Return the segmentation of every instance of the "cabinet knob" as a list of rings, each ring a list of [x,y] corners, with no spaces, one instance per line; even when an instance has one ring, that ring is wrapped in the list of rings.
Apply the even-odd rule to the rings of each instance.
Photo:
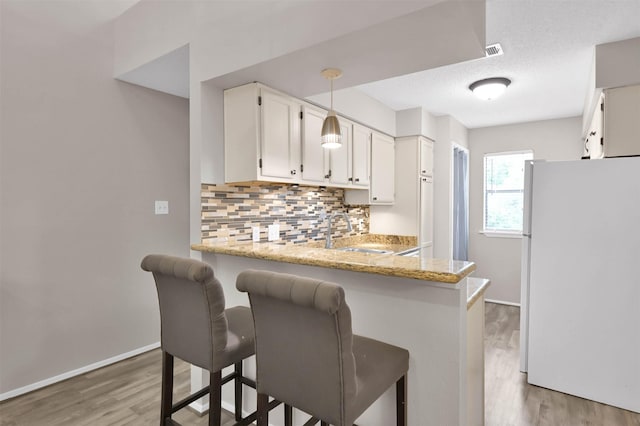
[[[422,173],[426,173],[426,170],[422,170]]]
[[[373,199],[375,202],[378,198],[377,197],[373,197]]]
[[[291,170],[290,174],[291,172],[291,175],[295,175],[296,174],[296,170]]]
[[[357,178],[356,177],[355,182],[359,182],[360,180],[361,179]]]
[[[353,178],[351,177],[347,179],[349,180],[347,181],[352,182],[353,180]]]

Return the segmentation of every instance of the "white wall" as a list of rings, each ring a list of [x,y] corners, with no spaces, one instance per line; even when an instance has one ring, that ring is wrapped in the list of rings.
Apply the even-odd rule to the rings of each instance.
[[[520,272],[521,238],[508,238],[490,237],[479,233],[482,229],[483,211],[483,159],[485,154],[504,151],[533,150],[535,159],[558,160],[578,160],[582,154],[581,127],[581,117],[575,117],[502,126],[473,129],[469,130],[470,164],[470,221],[469,258],[477,264],[475,276],[489,278],[492,283],[486,294],[487,299],[502,301],[512,303],[520,303]]]
[[[1,189],[0,294],[0,395],[8,392],[160,341],[157,296],[151,275],[140,270],[141,257],[152,252],[188,255],[189,251],[189,125],[187,100],[113,80],[113,23],[88,21],[93,2],[71,1],[51,3],[41,2],[2,1],[0,88]],[[154,200],[169,200],[169,216],[157,216],[153,214]]]
[[[435,258],[441,258],[448,259],[452,257],[452,232],[453,226],[452,217],[452,158],[454,144],[468,149],[468,130],[454,118],[450,116],[436,117],[436,136],[434,146],[434,248],[433,253]]]
[[[421,107],[414,108],[402,110],[396,112],[396,137],[423,135],[435,141],[437,134],[437,128],[436,117],[435,117]]]
[[[396,136],[396,112],[379,101],[367,95],[361,91],[355,88],[348,88],[334,91],[334,110],[338,113],[358,121],[367,126],[388,134],[392,136]],[[330,106],[330,92],[305,98],[310,102],[318,104],[328,109]]]

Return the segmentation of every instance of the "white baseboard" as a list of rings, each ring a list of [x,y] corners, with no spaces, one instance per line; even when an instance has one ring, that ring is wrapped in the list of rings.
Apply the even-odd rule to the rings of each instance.
[[[512,306],[519,307],[521,306],[520,303],[516,303],[504,301],[489,299],[485,299],[485,302]]]
[[[56,376],[31,384],[0,394],[0,402],[38,389],[79,375],[120,361],[160,347],[160,341],[152,344],[100,361]]]

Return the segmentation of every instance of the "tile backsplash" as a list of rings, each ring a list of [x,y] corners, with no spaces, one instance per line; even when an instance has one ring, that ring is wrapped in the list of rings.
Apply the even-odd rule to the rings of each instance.
[[[345,212],[349,215],[353,231],[348,233],[346,224],[341,217],[335,217],[331,237],[352,236],[369,233],[369,206],[345,206],[344,201],[344,190],[337,188],[326,188],[255,182],[257,183],[228,185],[201,184],[202,208],[202,240],[252,241],[252,227],[260,226],[260,241],[267,241],[267,226],[276,223],[280,226],[280,243],[291,244],[322,240],[326,237],[327,219],[321,220],[322,213]]]

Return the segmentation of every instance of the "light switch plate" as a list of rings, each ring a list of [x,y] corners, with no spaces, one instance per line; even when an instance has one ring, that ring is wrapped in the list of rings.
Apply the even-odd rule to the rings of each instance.
[[[155,203],[155,214],[158,215],[168,215],[169,213],[169,208],[168,201],[162,201],[156,200]]]
[[[259,242],[260,240],[260,227],[258,226],[253,226],[252,229],[252,238],[253,242]]]
[[[275,241],[279,239],[279,224],[273,224],[268,226],[268,241]]]

